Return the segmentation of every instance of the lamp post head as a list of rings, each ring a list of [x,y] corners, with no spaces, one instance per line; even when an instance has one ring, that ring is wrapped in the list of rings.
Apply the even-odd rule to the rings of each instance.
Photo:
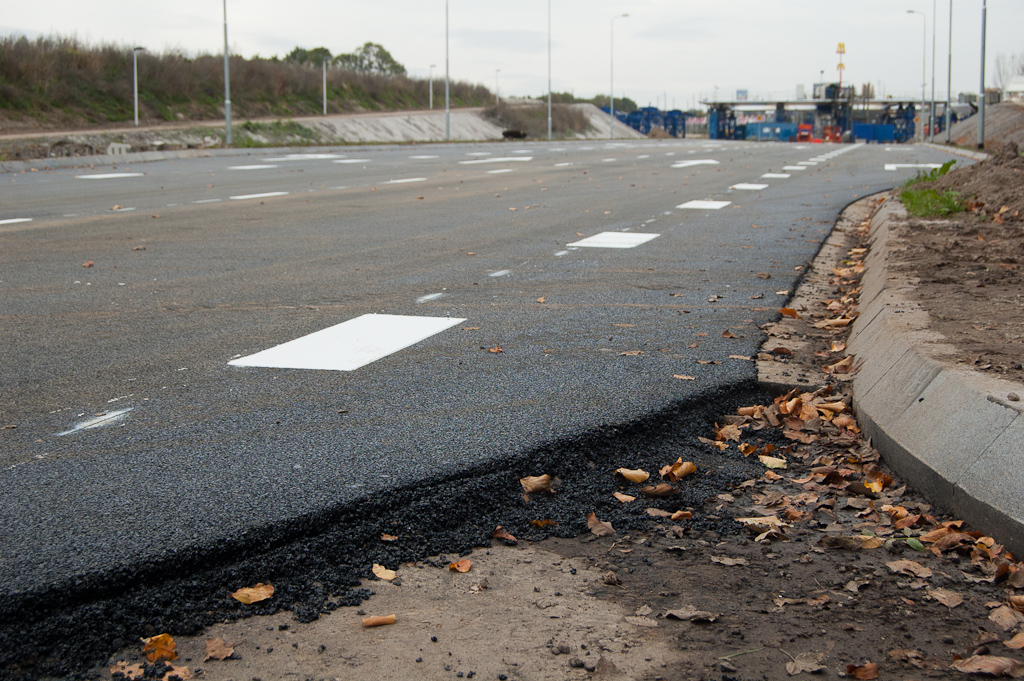
[[[145,51],[146,48],[142,47],[133,47],[133,52],[136,52]]]

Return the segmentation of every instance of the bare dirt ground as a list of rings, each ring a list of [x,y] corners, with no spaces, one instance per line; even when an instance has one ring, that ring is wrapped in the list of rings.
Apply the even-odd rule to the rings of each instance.
[[[987,106],[985,120],[985,146],[987,150],[997,150],[1006,142],[1013,142],[1019,146],[1024,145],[1024,104],[1017,102],[1000,102],[1002,103]],[[957,145],[974,148],[977,144],[979,116],[972,116],[950,127],[951,142]],[[935,137],[944,139],[944,132]]]
[[[932,317],[933,329],[944,335],[961,353],[960,361],[973,369],[1019,382],[1024,382],[1024,238],[1024,157],[1019,156],[1017,144],[1009,142],[988,160],[953,171],[935,181],[917,187],[957,191],[967,199],[970,211],[942,220],[909,219],[896,233],[901,254],[893,263],[895,271],[917,279],[919,301]]]
[[[342,607],[310,623],[297,622],[288,611],[214,625],[198,636],[177,636],[174,662],[149,662],[141,641],[115,654],[96,675],[103,678],[201,678],[221,681],[369,679],[427,679],[778,680],[806,674],[863,679],[952,679],[971,673],[1018,677],[1024,675],[1024,566],[984,533],[943,515],[885,469],[850,413],[849,378],[856,365],[844,352],[845,336],[857,312],[871,198],[846,222],[823,252],[831,258],[815,301],[782,311],[787,326],[772,328],[761,358],[795,375],[814,376],[808,387],[726,413],[698,444],[706,455],[693,472],[669,458],[642,483],[620,476],[616,500],[594,499],[595,510],[618,502],[651,509],[649,527],[620,534],[595,515],[587,536],[516,543],[506,536],[465,556],[446,555],[367,571],[364,585],[377,593],[358,606]],[[942,252],[943,265],[916,260],[922,295],[974,313],[988,303],[967,304],[983,279],[986,294],[1005,284],[1009,292],[1017,269],[997,267],[1013,255],[1001,250],[1023,223],[1005,211],[1000,226],[990,210],[949,224],[942,250],[916,235],[910,238],[924,252]],[[701,488],[703,478],[737,462],[755,464],[752,477],[696,499],[686,491]],[[1000,210],[989,198],[1006,183],[979,178],[1001,177],[1000,162],[969,174],[979,200]],[[532,491],[540,525],[559,495]],[[982,328],[987,348],[1004,345],[1001,328]],[[992,320],[1020,325],[1020,304]],[[945,279],[970,281],[973,287],[953,293]],[[370,627],[364,618],[392,615],[394,623]],[[937,240],[939,225],[924,221],[917,228]],[[961,264],[976,276],[938,274]],[[1000,249],[979,251],[975,242]],[[991,260],[981,269],[979,253]],[[140,638],[165,633],[140,631]]]

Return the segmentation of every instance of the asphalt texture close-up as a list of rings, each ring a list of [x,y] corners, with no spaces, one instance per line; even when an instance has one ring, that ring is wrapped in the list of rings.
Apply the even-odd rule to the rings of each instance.
[[[517,477],[548,473],[598,492],[609,466],[652,466],[695,454],[688,446],[716,417],[757,392],[753,358],[764,336],[759,326],[774,320],[844,205],[907,179],[916,164],[942,163],[949,155],[928,148],[849,145],[784,145],[682,140],[657,142],[488,144],[330,149],[311,154],[275,149],[247,155],[6,174],[0,180],[0,307],[4,371],[0,378],[0,514],[0,677],[68,676],[120,646],[143,627],[186,632],[240,613],[228,593],[259,581],[274,581],[283,603],[304,620],[365,595],[352,587],[382,555],[381,532],[420,537],[387,555],[388,562],[468,549],[485,541],[498,523],[530,539],[529,521],[550,512],[560,524],[533,534],[582,532],[595,501],[583,491],[546,510],[543,499],[523,503]],[[254,366],[250,356],[366,315],[446,318],[445,329],[411,339],[399,318],[370,340],[344,338],[330,350],[311,342],[272,366]],[[743,480],[746,470],[717,469],[695,491],[711,495]],[[604,241],[644,234],[631,249],[572,245],[605,232]],[[351,358],[370,358],[350,371],[300,368]],[[644,520],[618,508],[606,509],[618,527]],[[682,207],[702,200],[730,202],[719,207]]]

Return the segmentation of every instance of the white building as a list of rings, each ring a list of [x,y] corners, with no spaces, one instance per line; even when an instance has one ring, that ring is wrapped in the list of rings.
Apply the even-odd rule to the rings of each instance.
[[[1004,101],[1011,101],[1024,102],[1024,75],[1018,75],[1011,79],[1003,91],[1003,97]]]

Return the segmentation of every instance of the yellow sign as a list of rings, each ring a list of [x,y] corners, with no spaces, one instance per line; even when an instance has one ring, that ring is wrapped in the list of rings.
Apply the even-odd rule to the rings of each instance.
[[[838,45],[837,50],[837,54],[845,54],[846,52],[845,43],[841,41]]]

